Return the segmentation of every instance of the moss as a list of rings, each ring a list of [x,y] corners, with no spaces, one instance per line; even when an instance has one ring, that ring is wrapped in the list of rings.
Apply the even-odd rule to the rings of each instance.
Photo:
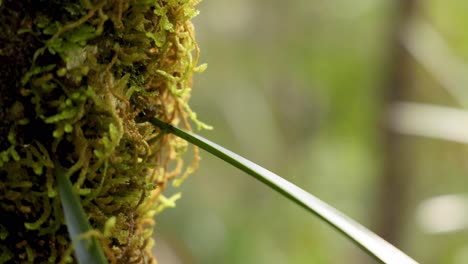
[[[208,127],[197,120],[187,103],[190,96],[192,73],[205,69],[204,65],[197,67],[198,51],[190,21],[198,13],[194,8],[198,0],[125,1],[121,0],[93,1],[47,0],[2,0],[0,4],[0,101],[0,257],[0,263],[49,263],[75,261],[69,255],[70,246],[54,178],[55,163],[68,168],[68,174],[80,196],[91,223],[99,234],[109,260],[120,263],[140,263],[155,262],[150,252],[153,215],[166,207],[171,207],[179,195],[166,199],[161,193],[169,181],[181,174],[183,168],[182,155],[187,149],[185,143],[153,127],[145,121],[150,115],[175,124],[181,122],[189,129],[188,119],[192,119],[200,127]],[[193,171],[198,163],[198,150],[195,149],[194,163],[187,167],[181,178]]]

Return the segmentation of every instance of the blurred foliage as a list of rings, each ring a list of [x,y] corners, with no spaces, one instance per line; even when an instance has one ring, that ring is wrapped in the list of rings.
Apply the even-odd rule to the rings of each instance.
[[[201,61],[209,63],[208,71],[196,78],[191,105],[201,118],[216,129],[201,134],[279,174],[335,206],[367,226],[376,226],[375,206],[383,155],[380,140],[384,82],[387,72],[390,44],[390,28],[395,16],[395,1],[345,0],[323,1],[294,0],[286,2],[277,0],[203,1],[200,5],[201,14],[195,21],[197,36],[202,52]],[[183,196],[176,209],[163,213],[158,220],[156,249],[160,263],[352,263],[373,262],[359,250],[327,226],[242,173],[203,152],[201,169],[182,186]],[[418,206],[423,200],[437,195],[466,193],[467,148],[460,144],[403,135],[399,137],[411,159],[408,183],[412,190],[407,205],[410,213],[405,218],[405,225],[399,228],[404,235],[398,246],[422,263],[468,263],[468,242],[465,229],[443,234],[424,233],[415,216]],[[431,0],[419,2],[415,17],[426,21],[443,36],[449,47],[461,60],[468,60],[467,3],[462,0]],[[456,102],[422,65],[411,59],[411,89],[406,93],[407,100],[459,107]]]

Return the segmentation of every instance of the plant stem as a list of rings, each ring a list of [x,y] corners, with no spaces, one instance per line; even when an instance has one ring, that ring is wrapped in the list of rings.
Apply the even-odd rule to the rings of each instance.
[[[73,246],[78,263],[83,264],[107,264],[108,262],[99,243],[95,237],[88,238],[84,238],[81,236],[92,230],[91,226],[81,205],[80,200],[73,188],[71,182],[65,175],[65,170],[60,165],[56,164],[56,175],[60,198],[63,209],[70,238],[73,242],[71,245]]]
[[[336,209],[300,188],[279,176],[252,162],[210,141],[196,134],[179,129],[156,118],[152,118],[148,121],[165,132],[171,133],[203,149],[243,171],[275,190],[285,197],[304,208],[308,211],[316,215],[324,221],[349,238],[370,255],[383,263],[408,264],[413,264],[417,262],[363,226],[353,220]]]

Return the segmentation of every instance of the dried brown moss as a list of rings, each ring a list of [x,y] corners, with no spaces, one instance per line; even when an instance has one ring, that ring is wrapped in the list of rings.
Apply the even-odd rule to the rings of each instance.
[[[148,117],[153,116],[174,124],[181,122],[189,129],[187,118],[192,118],[199,126],[203,126],[186,104],[190,94],[192,74],[205,68],[197,67],[198,51],[190,21],[197,13],[194,7],[198,1],[194,0],[127,1],[121,0],[93,1],[47,0],[2,0],[0,4],[0,140],[0,245],[0,263],[50,263],[75,261],[66,253],[70,246],[54,178],[56,163],[68,168],[68,174],[80,196],[91,223],[98,232],[111,225],[100,237],[110,261],[120,263],[140,263],[155,262],[150,252],[153,216],[165,206],[161,193],[169,181],[181,174],[183,167],[181,155],[186,149],[185,142],[163,133],[146,122]],[[183,177],[197,166],[198,154],[196,149],[194,163],[187,167]]]

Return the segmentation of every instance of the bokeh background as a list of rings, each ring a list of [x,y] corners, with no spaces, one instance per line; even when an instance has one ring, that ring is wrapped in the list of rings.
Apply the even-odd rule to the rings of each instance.
[[[279,174],[336,207],[389,240],[421,263],[468,263],[468,199],[467,192],[468,150],[466,146],[468,127],[465,109],[468,105],[468,0],[357,0],[353,1],[343,0],[204,0],[199,6],[201,13],[194,21],[197,31],[197,38],[202,51],[200,62],[210,65],[205,73],[196,76],[191,105],[201,119],[216,128],[212,131],[200,131],[202,135]],[[167,196],[182,191],[182,199],[177,201],[177,209],[167,209],[157,217],[156,238],[156,255],[162,264],[201,263],[247,264],[252,263],[376,263],[353,244],[322,222],[245,174],[202,151],[202,167],[180,187],[167,190]]]

